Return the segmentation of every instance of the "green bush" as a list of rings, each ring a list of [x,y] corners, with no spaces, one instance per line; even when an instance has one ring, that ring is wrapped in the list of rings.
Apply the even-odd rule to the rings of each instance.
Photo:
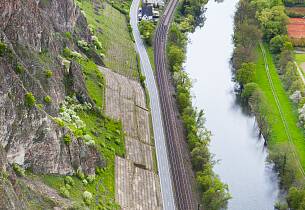
[[[72,40],[72,36],[71,32],[65,32],[65,36],[67,39]]]
[[[60,127],[64,127],[65,125],[64,121],[62,119],[55,117],[57,118],[53,118],[54,122],[58,123],[56,124],[59,125]]]
[[[65,144],[68,145],[71,143],[71,136],[69,134],[65,134],[67,135],[64,135],[63,139]]]
[[[35,105],[36,101],[36,100],[33,94],[31,93],[33,92],[28,92],[27,94],[26,92],[25,99],[25,105],[28,107],[33,107]]]
[[[78,48],[79,47],[85,51],[89,51],[90,48],[88,44],[85,40],[81,40],[77,41]]]
[[[51,78],[53,76],[53,72],[51,70],[47,70],[45,71],[45,75],[47,78]]]
[[[7,46],[5,45],[6,44],[0,41],[0,56],[3,56],[7,48]]]
[[[88,178],[87,179],[89,183],[93,183],[95,180],[96,176],[94,175],[90,175],[86,177]]]
[[[66,198],[69,198],[70,197],[70,193],[68,189],[64,186],[60,187],[59,191],[60,195]]]
[[[52,98],[48,95],[44,97],[44,102],[47,104],[51,104],[52,100]]]
[[[20,176],[24,177],[25,175],[25,170],[16,163],[13,163],[13,169],[18,176]]]
[[[24,68],[21,64],[17,64],[15,69],[16,73],[20,74],[24,72]]]
[[[64,179],[64,183],[70,185],[70,186],[74,186],[75,183],[74,182],[73,178],[69,176],[66,176]]]
[[[92,201],[93,197],[91,193],[87,191],[86,190],[83,194],[83,199],[85,203],[85,204],[90,205]]]
[[[85,176],[81,168],[78,168],[76,172],[76,175],[79,179],[84,180],[85,178]]]

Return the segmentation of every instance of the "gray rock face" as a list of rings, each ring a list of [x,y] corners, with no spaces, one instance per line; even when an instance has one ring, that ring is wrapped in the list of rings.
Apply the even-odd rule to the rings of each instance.
[[[71,90],[78,95],[85,101],[91,102],[86,89],[84,79],[80,67],[72,62],[68,74],[58,57],[65,45],[72,48],[73,43],[64,37],[65,32],[73,32],[75,27],[83,34],[74,34],[86,40],[91,37],[84,18],[72,0],[51,0],[47,1],[27,0],[0,0],[0,39],[11,49],[12,57],[6,56],[0,57],[0,143],[6,150],[8,163],[15,162],[30,168],[37,173],[70,174],[80,166],[86,174],[94,174],[96,165],[103,165],[102,159],[96,149],[85,145],[81,139],[77,139],[70,133],[72,142],[69,146],[63,143],[63,136],[69,131],[54,122],[53,117],[57,116],[60,104]],[[30,108],[25,106],[25,96],[26,92],[32,92],[36,99],[36,103],[44,104],[42,110],[36,107]],[[24,71],[20,74],[15,71],[17,63],[24,67]],[[43,98],[48,95],[52,97],[51,105],[45,104]],[[54,73],[51,78],[46,78],[45,70],[50,70]],[[67,88],[66,78],[70,78],[73,82]]]

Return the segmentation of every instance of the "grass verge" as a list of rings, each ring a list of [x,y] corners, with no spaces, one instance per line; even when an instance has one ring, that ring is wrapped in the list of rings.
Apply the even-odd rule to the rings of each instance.
[[[267,48],[265,46],[267,59],[270,70],[271,78],[274,84],[275,91],[278,97],[282,110],[285,119],[296,151],[298,155],[303,168],[305,168],[305,150],[304,131],[297,126],[298,118],[297,108],[293,105],[288,96],[279,77],[273,62],[272,56]],[[258,57],[256,69],[256,82],[259,86],[266,96],[266,99],[272,111],[267,117],[267,119],[271,127],[271,133],[269,141],[271,148],[277,144],[283,144],[288,143],[288,139],[285,130],[284,124],[282,123],[280,113],[276,105],[276,102],[272,94],[272,91],[269,85],[267,75],[265,69],[264,61],[262,53],[258,47],[257,52]]]

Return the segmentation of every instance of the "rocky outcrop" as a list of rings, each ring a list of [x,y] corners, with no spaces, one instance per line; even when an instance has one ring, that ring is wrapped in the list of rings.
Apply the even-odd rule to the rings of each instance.
[[[64,35],[68,32],[80,39],[89,40],[91,36],[85,19],[72,0],[64,0],[60,1],[54,0],[43,1],[35,0],[0,0],[0,40],[6,44],[8,52],[0,58],[0,142],[7,154],[7,159],[9,163],[15,162],[26,167],[31,168],[33,172],[40,173],[70,174],[80,166],[88,174],[95,173],[95,166],[103,166],[103,161],[95,148],[87,146],[81,139],[76,139],[71,132],[72,144],[66,145],[63,141],[63,136],[70,131],[60,126],[52,119],[58,115],[60,104],[71,91],[84,101],[91,102],[87,92],[81,69],[77,64],[72,62],[69,69],[63,66],[59,56],[66,45],[74,49],[75,45],[71,39]],[[39,106],[29,107],[25,106],[25,96],[26,92],[32,92]],[[43,101],[46,96],[52,97],[52,103],[48,104]],[[52,77],[46,77],[46,71],[52,71]],[[17,65],[22,67],[22,72],[16,72]]]

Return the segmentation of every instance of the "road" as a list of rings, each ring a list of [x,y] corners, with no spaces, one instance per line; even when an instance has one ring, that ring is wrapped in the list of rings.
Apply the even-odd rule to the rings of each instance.
[[[178,4],[178,0],[171,0],[167,6],[157,28],[154,41],[154,46],[156,73],[157,80],[159,89],[164,122],[166,131],[167,143],[169,154],[169,158],[171,165],[171,169],[175,193],[176,205],[179,210],[192,210],[197,208],[196,196],[194,194],[194,190],[192,186],[193,183],[191,179],[192,171],[188,163],[189,159],[185,138],[184,130],[180,123],[179,114],[176,101],[173,95],[173,86],[171,82],[171,76],[169,72],[166,57],[166,42],[170,24],[176,8]]]
[[[130,10],[130,23],[132,27],[135,40],[136,49],[140,57],[141,69],[146,78],[145,82],[150,96],[150,103],[154,136],[159,175],[160,179],[162,200],[163,200],[163,208],[166,210],[175,210],[176,208],[175,202],[169,162],[167,149],[166,145],[165,132],[162,119],[162,115],[159,96],[158,90],[153,71],[151,66],[150,61],[143,42],[140,35],[137,24],[138,20],[137,21],[138,7],[141,0],[133,0]]]

